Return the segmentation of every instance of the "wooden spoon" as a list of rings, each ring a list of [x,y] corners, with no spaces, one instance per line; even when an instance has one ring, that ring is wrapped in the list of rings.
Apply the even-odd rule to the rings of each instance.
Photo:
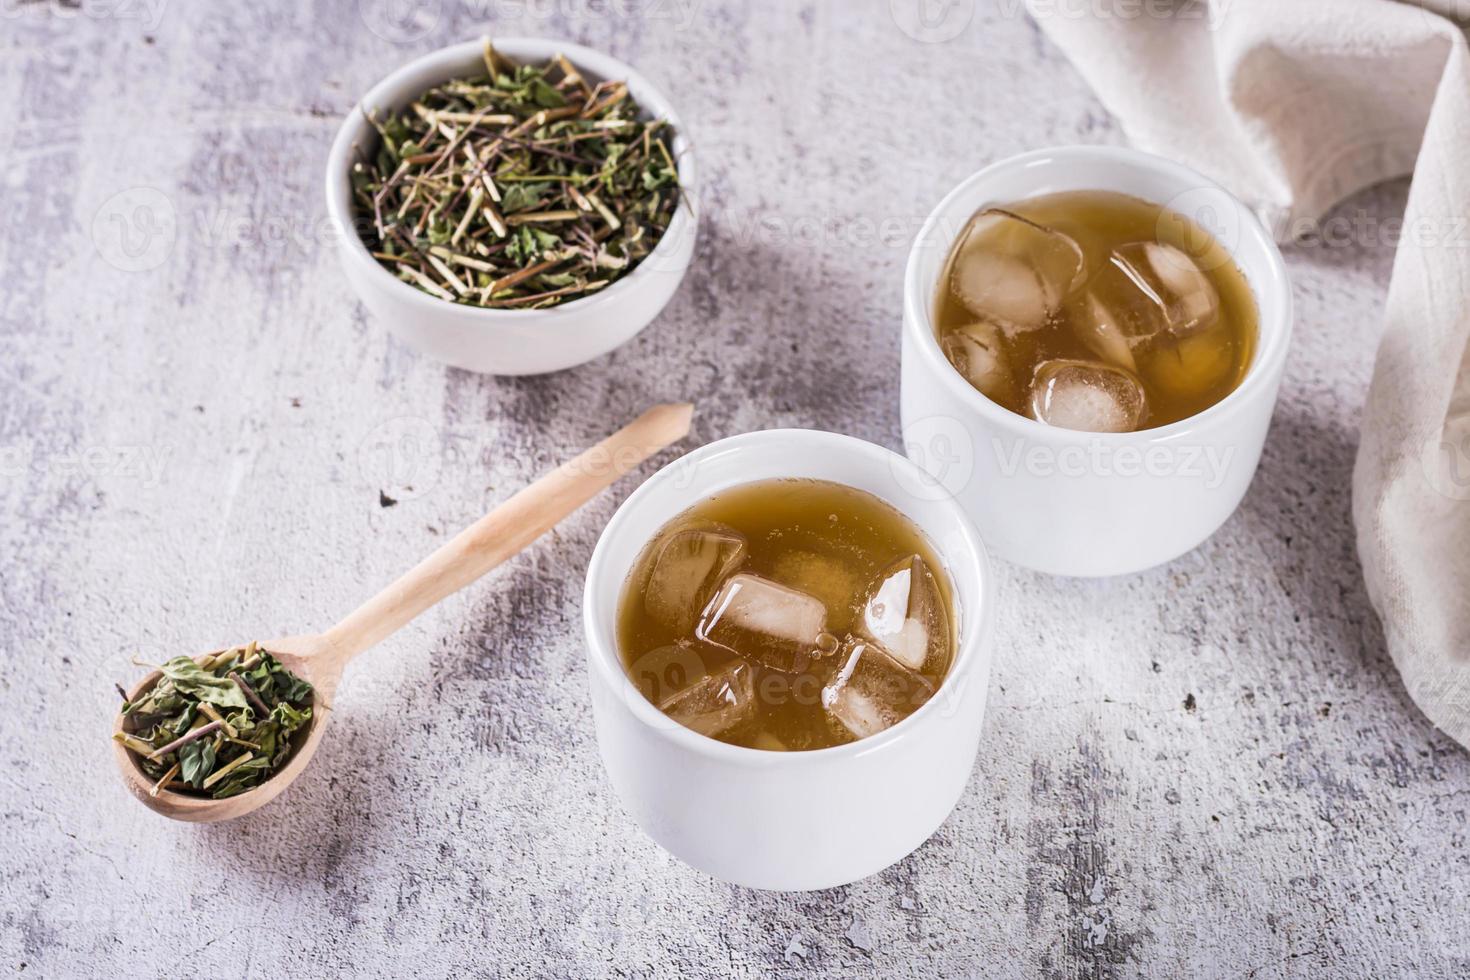
[[[330,718],[335,690],[347,663],[437,603],[471,583],[516,554],[574,510],[650,456],[687,435],[692,417],[692,404],[656,405],[623,429],[516,493],[324,633],[294,636],[263,644],[285,667],[314,685],[312,722],[286,766],[257,787],[233,797],[218,800],[154,788],[154,782],[140,768],[133,753],[115,740],[116,761],[127,788],[149,808],[170,818],[195,822],[213,822],[242,816],[273,800],[305,769],[317,749]],[[133,701],[157,682],[162,674],[155,670],[128,694]],[[123,716],[117,716],[113,732],[123,732]]]

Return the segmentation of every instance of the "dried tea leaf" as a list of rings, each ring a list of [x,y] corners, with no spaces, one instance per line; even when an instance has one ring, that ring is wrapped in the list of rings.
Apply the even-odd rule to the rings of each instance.
[[[201,667],[189,657],[181,656],[172,659],[161,667],[162,674],[170,680],[178,693],[223,707],[240,708],[246,707],[245,695],[226,677],[218,677]]]
[[[219,799],[233,796],[259,785],[272,772],[273,764],[268,758],[257,757],[239,765],[211,789],[212,798]]]
[[[516,65],[486,45],[484,73],[447,82],[428,91],[401,113],[380,119],[370,106],[363,110],[379,134],[379,146],[363,152],[349,175],[364,243],[384,267],[404,281],[445,301],[495,308],[544,308],[585,296],[630,273],[658,245],[677,209],[682,195],[667,122],[644,117],[622,81],[610,80],[593,86],[560,55],[543,65]]]
[[[179,750],[180,776],[184,781],[195,788],[201,788],[204,781],[215,766],[216,754],[211,742],[202,739],[184,746]]]
[[[133,752],[143,773],[153,780],[171,779],[174,772],[183,785],[217,798],[236,795],[262,783],[287,763],[293,749],[292,736],[308,727],[312,718],[313,687],[286,669],[275,657],[252,644],[207,658],[205,667],[186,657],[174,658],[160,668],[163,677],[135,701],[123,700],[124,732],[115,737]],[[249,687],[248,693],[233,678]]]

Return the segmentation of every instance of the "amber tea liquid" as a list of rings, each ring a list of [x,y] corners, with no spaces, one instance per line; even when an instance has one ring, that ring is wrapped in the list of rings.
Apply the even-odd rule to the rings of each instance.
[[[644,696],[679,723],[730,744],[769,750],[811,750],[843,744],[894,725],[931,698],[949,669],[956,642],[951,585],[929,542],[906,517],[868,493],[828,481],[790,479],[753,482],[715,494],[674,517],[641,552],[618,601],[618,648],[627,672]]]
[[[955,368],[988,397],[1011,411],[1060,427],[1105,432],[1131,431],[1177,422],[1209,408],[1236,388],[1249,367],[1257,336],[1257,312],[1250,286],[1223,246],[1192,219],[1159,205],[1112,191],[1071,191],[986,208],[973,217],[952,248],[936,297],[935,318],[942,349]]]

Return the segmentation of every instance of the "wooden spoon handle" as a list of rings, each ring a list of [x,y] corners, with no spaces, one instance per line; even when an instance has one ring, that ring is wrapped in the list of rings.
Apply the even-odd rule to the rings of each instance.
[[[463,588],[520,551],[578,507],[652,455],[688,434],[694,406],[687,404],[664,404],[651,408],[627,426],[526,487],[454,537],[327,632],[328,650],[344,662],[385,638],[440,601]]]

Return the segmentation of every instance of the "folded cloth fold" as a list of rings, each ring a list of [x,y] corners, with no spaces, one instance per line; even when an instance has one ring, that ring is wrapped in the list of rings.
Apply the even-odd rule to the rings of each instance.
[[[1428,0],[1422,5],[1384,0],[1248,0],[1071,3],[1064,0],[1026,0],[1033,18],[1081,72],[1136,146],[1189,164],[1234,191],[1256,209],[1281,241],[1311,231],[1327,208],[1351,193],[1394,176],[1413,175],[1386,305],[1386,322],[1364,411],[1353,489],[1354,521],[1368,594],[1383,623],[1387,644],[1411,697],[1432,721],[1463,745],[1470,746],[1470,263],[1470,94],[1470,63],[1463,26],[1452,20],[1458,0]]]

